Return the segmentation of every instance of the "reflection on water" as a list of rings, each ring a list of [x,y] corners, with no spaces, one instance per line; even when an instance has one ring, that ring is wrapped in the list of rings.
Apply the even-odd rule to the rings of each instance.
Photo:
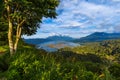
[[[67,47],[71,47],[80,46],[79,44],[71,42],[61,41],[50,41],[52,42],[41,43],[43,44],[39,44],[38,43],[37,48],[41,49],[40,48],[45,50],[48,51],[53,52],[51,51],[56,51],[61,48]]]

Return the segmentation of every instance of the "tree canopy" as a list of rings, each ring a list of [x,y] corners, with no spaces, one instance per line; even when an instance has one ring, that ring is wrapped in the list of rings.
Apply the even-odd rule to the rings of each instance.
[[[3,45],[7,44],[7,31],[8,29],[7,28],[8,24],[4,18],[3,19],[2,12],[0,12],[0,46]],[[0,11],[2,11],[4,7],[3,4],[2,0],[0,3]]]
[[[59,4],[59,0],[2,0],[2,2],[0,3],[2,7],[1,6],[2,13],[0,13],[0,15],[2,14],[3,18],[7,20],[8,26],[8,39],[9,43],[10,51],[12,54],[15,50],[16,52],[17,45],[19,40],[21,36],[21,35],[25,34],[30,35],[35,34],[37,30],[40,26],[39,24],[42,23],[42,18],[44,17],[49,18],[47,17],[52,18],[56,18],[57,14],[56,12],[56,8]]]
[[[0,18],[0,45],[4,45],[7,44],[7,31],[8,29],[7,28],[8,24],[6,23],[6,19],[5,21],[1,16]],[[4,21],[4,22],[3,23],[3,21]]]
[[[8,2],[6,4],[10,5],[11,10],[10,15],[10,16],[12,20],[13,25],[16,26],[21,23],[22,25],[22,30],[23,28],[22,34],[26,34],[30,35],[35,34],[35,33],[37,29],[38,28],[40,27],[39,24],[40,23],[42,22],[42,18],[45,17],[56,18],[57,15],[56,10],[56,6],[58,6],[59,2],[58,0],[8,0]],[[8,14],[6,13],[7,11],[5,10],[7,10],[5,7],[3,14],[4,12],[4,15],[6,19],[8,18]]]

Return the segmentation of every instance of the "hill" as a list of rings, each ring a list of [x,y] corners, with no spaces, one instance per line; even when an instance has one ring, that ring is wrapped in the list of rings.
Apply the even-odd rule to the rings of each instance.
[[[97,42],[106,40],[115,39],[120,39],[120,33],[110,33],[100,32],[96,32],[94,33],[89,35],[85,37],[84,37],[74,40],[74,42],[78,42],[82,43],[89,42]]]

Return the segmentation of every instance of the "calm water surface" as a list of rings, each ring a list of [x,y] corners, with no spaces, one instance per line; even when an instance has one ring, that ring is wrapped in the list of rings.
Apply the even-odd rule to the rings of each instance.
[[[39,49],[43,49],[50,52],[55,51],[56,51],[61,48],[68,47],[73,47],[80,46],[80,44],[75,43],[71,42],[61,41],[50,41],[52,42],[41,43],[43,44],[38,44],[37,47]]]

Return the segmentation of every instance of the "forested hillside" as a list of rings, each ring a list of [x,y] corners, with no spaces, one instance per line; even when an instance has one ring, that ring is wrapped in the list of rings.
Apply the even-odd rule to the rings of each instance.
[[[120,39],[115,39],[113,40],[107,40],[100,42],[85,43],[81,46],[72,48],[70,49],[64,48],[63,50],[67,49],[68,50],[75,51],[77,53],[93,53],[98,54],[96,53],[101,54],[108,54],[112,55],[120,53]]]
[[[23,43],[18,50],[17,55],[16,53],[15,55],[11,57],[10,58],[8,53],[0,55],[0,74],[1,79],[5,79],[12,80],[16,79],[23,80],[27,79],[40,80],[44,79],[47,80],[52,80],[56,79],[63,80],[87,80],[120,80],[119,69],[120,71],[120,44],[120,40],[107,40],[109,41],[105,41],[97,43],[87,43],[81,46],[70,48],[69,47],[61,49],[55,52],[47,52],[43,50],[39,50],[34,48],[35,47],[31,45],[27,45]]]

